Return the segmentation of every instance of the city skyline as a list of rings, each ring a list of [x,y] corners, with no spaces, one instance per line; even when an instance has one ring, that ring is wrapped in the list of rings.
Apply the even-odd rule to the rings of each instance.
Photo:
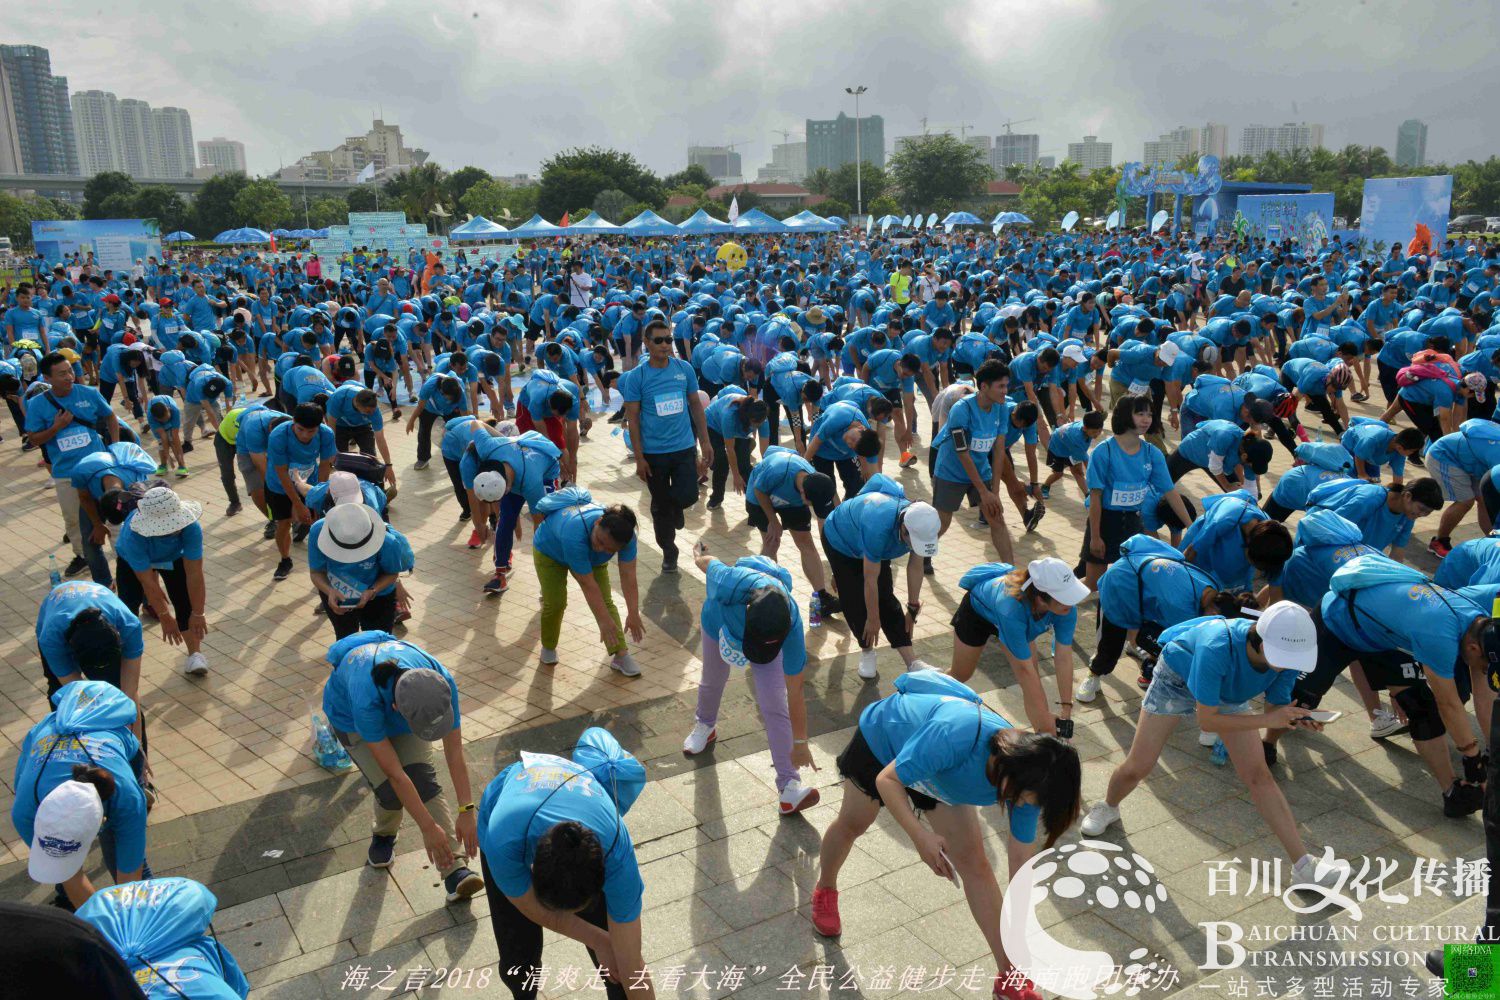
[[[930,25],[911,23],[908,8],[878,1],[858,8],[859,33],[837,31],[852,13],[837,4],[764,25],[754,47],[720,44],[727,27],[700,23],[686,4],[668,0],[645,19],[624,6],[602,5],[557,17],[517,5],[501,5],[498,14],[442,1],[422,12],[391,4],[335,3],[312,12],[279,0],[227,6],[210,30],[238,32],[231,51],[198,37],[193,9],[177,0],[150,7],[128,0],[110,25],[24,8],[9,20],[0,42],[51,47],[54,74],[68,77],[71,91],[102,90],[190,110],[201,128],[245,142],[250,172],[261,176],[366,128],[373,117],[402,124],[410,142],[446,167],[473,164],[497,173],[535,173],[541,161],[561,149],[598,144],[629,151],[660,175],[680,169],[687,145],[736,142],[746,168],[771,162],[780,129],[811,115],[824,120],[854,111],[844,87],[864,83],[863,113],[883,116],[889,136],[920,134],[922,118],[967,124],[972,135],[1002,135],[1004,121],[1032,119],[1025,133],[1040,135],[1037,157],[1064,157],[1067,143],[1089,133],[1113,144],[1119,159],[1133,159],[1142,142],[1183,123],[1224,122],[1236,136],[1245,126],[1293,121],[1324,122],[1326,148],[1377,144],[1392,153],[1398,123],[1419,113],[1432,130],[1426,160],[1447,163],[1486,158],[1500,114],[1488,101],[1457,105],[1441,98],[1482,66],[1485,21],[1472,6],[1450,1],[1421,14],[1385,0],[1369,0],[1371,42],[1394,54],[1378,73],[1357,55],[1337,52],[1344,21],[1333,10],[1298,8],[1296,36],[1267,55],[1207,44],[1234,29],[1225,13],[1178,2],[1158,4],[1149,22],[1168,59],[1142,62],[1129,54],[1137,19],[1079,2],[1045,6],[1025,0],[1001,19],[963,2]],[[549,35],[607,33],[628,51],[631,41],[676,32],[693,52],[658,73],[612,70],[572,77],[565,88],[539,67],[545,53],[510,44],[532,30]],[[1088,44],[1098,55],[1063,86],[1033,87],[1051,64],[1048,47]],[[376,51],[386,44],[407,54],[400,67],[352,58],[315,77],[264,68],[323,65],[345,40],[351,51]],[[474,129],[467,115],[433,112],[432,94],[448,112],[492,86],[505,93],[495,128]],[[1186,74],[1213,70],[1237,82],[1231,89],[1171,86]],[[250,30],[282,15],[308,18],[307,30],[277,35]],[[165,47],[144,26],[166,17],[182,24],[181,36]],[[171,57],[120,61],[115,54],[133,46]],[[1425,44],[1449,53],[1440,66],[1427,66],[1418,54]],[[912,72],[925,60],[937,60],[946,70],[930,80]],[[1004,61],[969,58],[996,44],[1012,52]],[[886,41],[902,49],[896,59],[872,56]]]

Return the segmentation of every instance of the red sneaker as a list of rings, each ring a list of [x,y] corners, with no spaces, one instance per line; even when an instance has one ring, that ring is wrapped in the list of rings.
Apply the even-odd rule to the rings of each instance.
[[[1441,539],[1435,537],[1430,542],[1428,547],[1430,551],[1440,558],[1444,558],[1451,553],[1452,549],[1451,545]]]
[[[1013,968],[1010,973],[996,976],[992,994],[995,1000],[1042,1000],[1042,996],[1031,981],[1020,976]]]
[[[838,908],[838,890],[829,888],[815,887],[812,898],[812,921],[816,931],[822,936],[833,937],[841,934],[841,921]]]
[[[471,550],[480,548],[480,537],[477,529],[472,530],[466,546]]]

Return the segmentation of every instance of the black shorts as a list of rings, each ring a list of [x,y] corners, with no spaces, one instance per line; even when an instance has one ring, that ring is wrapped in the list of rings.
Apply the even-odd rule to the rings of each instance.
[[[1082,557],[1085,562],[1105,565],[1118,560],[1120,545],[1134,535],[1145,531],[1140,511],[1111,509],[1106,508],[1100,511],[1100,525],[1105,547],[1105,554],[1102,560],[1093,556],[1089,550],[1089,544],[1091,540],[1091,525],[1085,519],[1085,533],[1082,553]]]
[[[810,531],[812,524],[812,513],[810,508],[805,506],[796,507],[774,507],[775,511],[782,528],[792,531]],[[747,501],[746,506],[747,518],[752,527],[761,532],[767,531],[769,527],[769,520],[759,504]]]
[[[1048,468],[1057,473],[1066,473],[1075,463],[1064,457],[1054,456],[1049,447],[1046,456],[1046,464]]]
[[[1299,679],[1293,691],[1293,702],[1315,708],[1341,674],[1356,660],[1361,664],[1367,681],[1374,690],[1384,690],[1390,687],[1406,687],[1425,683],[1421,667],[1408,655],[1397,650],[1374,652],[1359,651],[1344,643],[1325,623],[1321,607],[1315,607],[1312,612],[1317,636],[1317,659],[1314,671]]]
[[[893,404],[894,408],[903,406],[903,397],[901,387],[896,388],[884,389],[879,390],[882,396]]]
[[[876,778],[886,765],[879,762],[860,730],[858,726],[850,742],[836,759],[836,766],[839,774],[850,782],[853,787],[874,801],[878,806],[883,804],[877,789]],[[932,810],[939,805],[938,801],[922,793],[907,789],[907,796],[913,808],[919,812]]]
[[[1481,479],[1479,499],[1485,513],[1493,524],[1500,516],[1500,489],[1493,481],[1488,470]]]
[[[998,628],[977,612],[973,605],[970,593],[966,592],[951,620],[956,638],[966,646],[975,647],[984,647],[990,638],[998,636]]]
[[[293,509],[291,498],[284,494],[271,491],[268,488],[265,492],[265,500],[274,520],[288,520],[292,517]]]

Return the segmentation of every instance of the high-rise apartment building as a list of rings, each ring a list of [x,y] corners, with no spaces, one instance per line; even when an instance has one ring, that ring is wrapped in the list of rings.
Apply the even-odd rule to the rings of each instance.
[[[1143,162],[1149,165],[1162,164],[1170,166],[1185,158],[1210,155],[1223,159],[1227,154],[1227,126],[1211,122],[1201,127],[1181,126],[1160,136],[1157,140],[1148,140],[1144,145]]]
[[[1395,160],[1397,166],[1407,168],[1420,168],[1426,164],[1426,147],[1428,128],[1427,123],[1414,119],[1408,119],[1398,127]]]
[[[1086,174],[1096,169],[1108,169],[1112,164],[1112,142],[1102,142],[1095,136],[1085,136],[1082,141],[1068,143],[1067,159],[1079,165],[1081,174]]]
[[[119,102],[113,93],[96,90],[77,92],[72,97],[72,109],[78,160],[83,176],[92,176],[101,172],[126,170],[120,123]]]
[[[166,178],[190,177],[194,174],[195,152],[190,115],[186,110],[174,107],[164,107],[153,110],[157,155],[156,176]]]
[[[156,150],[158,145],[153,110],[147,102],[128,98],[118,101],[118,116],[120,125],[121,153],[124,170],[135,177],[151,177],[164,176],[157,173]]]
[[[878,167],[885,165],[885,143],[883,118],[878,115],[864,116],[857,121],[841,112],[834,120],[806,120],[807,154],[807,170],[813,172],[820,168],[836,170],[843,165],[856,162],[857,158]]]
[[[1011,166],[1017,166],[1028,169],[1038,163],[1040,136],[1036,134],[1015,133],[995,135],[991,155],[991,167],[998,176],[1003,176],[1005,169]]]
[[[732,148],[723,146],[704,146],[695,145],[687,147],[688,166],[699,165],[713,178],[716,185],[738,184],[743,182],[741,155]]]
[[[807,143],[803,141],[772,144],[772,155],[770,163],[759,168],[757,172],[757,182],[799,184],[807,177]]]
[[[1259,157],[1271,152],[1285,154],[1297,149],[1311,150],[1323,147],[1324,127],[1320,124],[1287,123],[1277,126],[1251,125],[1241,130],[1240,155]]]
[[[427,160],[429,154],[423,149],[405,147],[400,127],[377,119],[365,135],[348,137],[338,146],[330,150],[312,152],[295,163],[278,171],[278,178],[290,180],[318,180],[351,181],[368,165],[374,165],[375,180],[383,180]]]
[[[67,78],[52,75],[48,49],[31,45],[0,45],[0,70],[6,77],[5,97],[7,113],[0,116],[5,128],[14,123],[14,151],[19,150],[22,172],[76,176],[80,173]],[[5,143],[0,143],[0,158],[5,155]]]
[[[244,144],[238,141],[216,136],[209,140],[201,140],[197,142],[199,168],[208,168],[212,174],[237,172],[242,173],[247,172],[245,149]]]

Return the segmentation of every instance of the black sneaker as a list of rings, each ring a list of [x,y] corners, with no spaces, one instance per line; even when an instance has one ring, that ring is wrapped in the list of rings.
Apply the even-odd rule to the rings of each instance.
[[[485,884],[483,878],[466,867],[461,867],[444,878],[444,886],[447,891],[446,902],[452,904],[467,900],[484,890]]]
[[[293,567],[293,563],[292,559],[288,557],[280,560],[273,575],[273,580],[278,582],[286,579],[290,576]]]
[[[302,543],[307,537],[310,530],[310,525],[298,521],[293,527],[292,539],[294,543]]]
[[[1421,468],[1425,468],[1425,462],[1420,456],[1416,455],[1408,456],[1407,461],[1411,464]]]
[[[192,453],[194,450],[194,446],[191,440],[187,440],[187,435],[184,435],[182,450],[184,454]]]
[[[1042,503],[1038,502],[1026,515],[1023,522],[1027,533],[1033,532],[1041,521],[1046,512],[1046,508]]]
[[[486,596],[498,596],[506,592],[508,588],[508,578],[506,574],[497,571],[488,582],[483,586],[483,590]]]
[[[842,613],[842,605],[837,596],[826,591],[818,591],[819,612],[824,618]]]
[[[395,843],[398,838],[394,835],[381,835],[377,834],[372,836],[367,855],[367,863],[370,867],[380,869],[389,868],[392,863]]]
[[[1262,746],[1265,762],[1268,767],[1274,766],[1277,761],[1277,748],[1275,744],[1262,741]]]
[[[263,532],[263,539],[268,540],[274,539],[276,530],[276,525],[274,521],[268,521],[265,525]]]
[[[924,575],[930,576],[935,575],[935,569],[931,557],[923,557],[923,569]]]
[[[722,498],[715,498],[709,500],[705,508],[710,511],[715,511],[721,509],[723,506],[723,502]]]
[[[618,424],[623,422],[624,418],[623,410],[614,412],[607,420],[607,423],[612,424]]]
[[[465,510],[460,512],[459,519],[460,522],[466,522],[470,520],[472,515],[470,511]]]
[[[1351,401],[1358,403],[1363,403],[1369,400],[1368,394],[1364,393],[1353,393],[1351,396]]]
[[[242,504],[238,502],[232,502],[227,506],[224,517],[232,517],[238,515],[243,509]]]
[[[88,569],[88,561],[81,556],[75,556],[69,563],[65,569],[64,576],[71,577],[79,574]]]
[[[1483,787],[1479,785],[1465,784],[1457,780],[1443,796],[1443,812],[1447,818],[1464,818],[1481,809],[1483,805]]]
[[[678,572],[677,559],[677,555],[674,553],[670,555],[664,555],[661,568],[661,572],[665,574],[675,574]]]

